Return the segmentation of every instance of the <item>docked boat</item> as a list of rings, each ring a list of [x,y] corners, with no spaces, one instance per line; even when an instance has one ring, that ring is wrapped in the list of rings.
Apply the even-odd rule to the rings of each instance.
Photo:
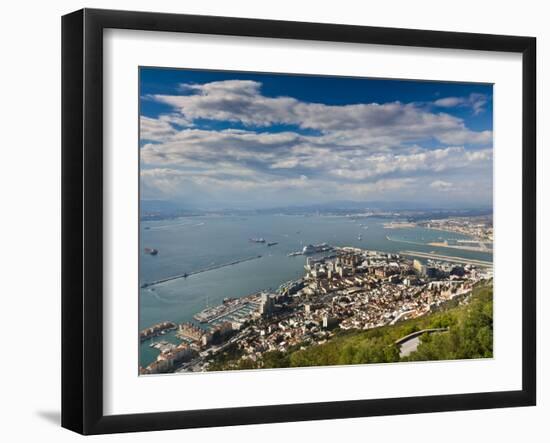
[[[326,243],[322,243],[315,245],[309,244],[303,247],[302,251],[302,255],[309,255],[318,253],[325,252],[332,250],[332,247]]]

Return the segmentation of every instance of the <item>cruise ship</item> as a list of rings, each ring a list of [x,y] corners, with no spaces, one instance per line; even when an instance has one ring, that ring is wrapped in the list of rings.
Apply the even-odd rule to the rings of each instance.
[[[304,255],[308,255],[322,252],[326,252],[332,250],[332,247],[326,243],[322,243],[320,244],[314,245],[310,244],[306,245],[302,250],[302,254]]]

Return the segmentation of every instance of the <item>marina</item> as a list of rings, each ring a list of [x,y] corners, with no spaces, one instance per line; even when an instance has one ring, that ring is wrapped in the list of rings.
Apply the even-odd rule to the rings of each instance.
[[[140,341],[143,342],[158,336],[161,335],[165,335],[168,331],[175,330],[178,326],[173,322],[169,321],[165,321],[154,325],[141,331],[139,335],[140,337]]]
[[[222,319],[227,320],[241,321],[253,311],[258,309],[259,304],[259,294],[233,299],[225,299],[221,305],[212,307],[208,307],[194,315],[193,318],[200,323],[214,323]]]

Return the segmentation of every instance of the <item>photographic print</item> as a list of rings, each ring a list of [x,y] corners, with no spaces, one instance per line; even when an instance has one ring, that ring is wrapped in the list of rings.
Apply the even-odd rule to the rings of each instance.
[[[493,358],[493,88],[491,84],[139,67],[139,157],[140,161],[139,264],[139,375],[178,373]]]

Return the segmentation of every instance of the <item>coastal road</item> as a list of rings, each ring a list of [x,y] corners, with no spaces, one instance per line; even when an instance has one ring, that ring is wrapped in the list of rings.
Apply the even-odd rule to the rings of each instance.
[[[448,331],[448,328],[433,328],[429,329],[426,329],[419,331],[414,332],[395,341],[396,345],[400,346],[400,357],[404,357],[409,356],[412,352],[416,351],[420,343],[420,339],[423,334],[442,333]]]
[[[405,342],[401,345],[400,352],[400,358],[408,356],[413,352],[417,350],[417,348],[420,343],[420,336],[417,336]]]
[[[229,340],[216,348],[214,352],[208,357],[203,357],[199,356],[188,362],[182,364],[174,371],[175,373],[190,372],[189,369],[192,373],[201,364],[202,364],[211,356],[218,353],[224,351],[228,347],[233,344],[237,341],[246,338],[250,335],[250,331],[248,327],[233,337]]]

